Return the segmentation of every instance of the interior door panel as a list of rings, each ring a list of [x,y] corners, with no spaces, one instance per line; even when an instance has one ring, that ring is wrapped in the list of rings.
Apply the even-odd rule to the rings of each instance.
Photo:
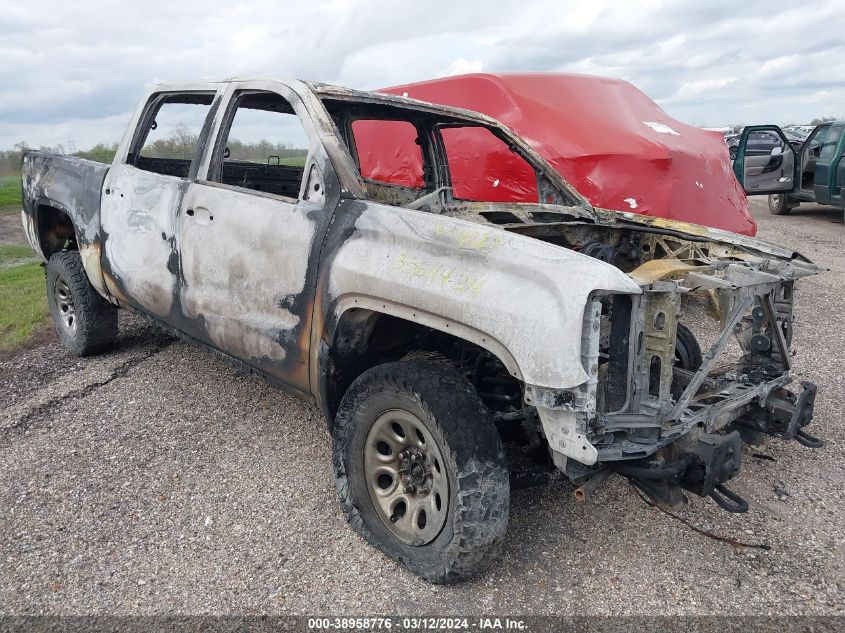
[[[758,195],[774,193],[789,193],[795,190],[796,158],[795,151],[778,126],[766,125],[768,126],[750,126],[745,128],[741,136],[733,166],[735,174],[748,195]],[[759,145],[750,148],[751,141],[764,135],[768,138],[780,139],[780,146],[776,145],[762,152]]]
[[[749,193],[760,191],[770,192],[774,190],[790,191],[793,187],[794,181],[794,152],[789,149],[781,153],[758,156],[746,156],[744,164],[745,188]]]

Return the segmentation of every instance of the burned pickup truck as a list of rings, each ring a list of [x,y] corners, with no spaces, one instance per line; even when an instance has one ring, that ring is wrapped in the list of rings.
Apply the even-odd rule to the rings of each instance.
[[[30,244],[45,261],[48,302],[61,340],[76,355],[99,353],[116,343],[118,307],[148,316],[163,327],[316,404],[329,422],[339,501],[350,524],[369,542],[431,582],[459,582],[493,562],[506,530],[510,489],[508,451],[558,469],[586,488],[613,472],[627,476],[660,503],[682,503],[685,490],[711,498],[730,511],[745,511],[746,502],[725,486],[741,467],[741,439],[767,434],[817,447],[821,442],[808,434],[816,388],[807,381],[795,386],[790,375],[794,283],[820,269],[792,251],[726,232],[592,207],[520,138],[490,117],[408,99],[297,81],[234,81],[158,86],[142,100],[110,166],[71,157],[29,151],[23,160],[24,223]],[[514,169],[533,172],[536,203],[502,203],[456,198],[446,137],[467,127],[488,135],[514,155]],[[383,134],[412,135],[419,152],[419,169],[402,185],[362,178],[359,164],[375,150],[360,142],[360,128],[378,126]],[[473,178],[484,178],[485,157],[477,156]],[[699,331],[705,313],[713,318],[713,329]],[[704,355],[695,337],[708,338]]]

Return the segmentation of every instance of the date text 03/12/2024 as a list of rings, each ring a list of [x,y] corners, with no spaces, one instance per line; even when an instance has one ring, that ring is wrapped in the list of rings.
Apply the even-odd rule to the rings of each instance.
[[[462,618],[426,617],[403,617],[399,618],[383,617],[358,617],[342,618],[308,618],[308,630],[352,630],[356,631],[365,630],[435,630],[448,631],[471,630],[508,630],[523,631],[528,629],[525,620],[510,618],[482,617],[477,619]]]

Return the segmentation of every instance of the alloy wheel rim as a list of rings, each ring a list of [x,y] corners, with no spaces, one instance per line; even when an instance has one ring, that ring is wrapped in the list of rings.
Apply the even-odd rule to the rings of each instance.
[[[441,531],[448,515],[449,485],[441,450],[423,423],[416,415],[404,410],[387,410],[375,419],[368,432],[363,455],[365,477],[370,498],[379,517],[387,529],[399,540],[409,545],[420,546],[432,542]]]

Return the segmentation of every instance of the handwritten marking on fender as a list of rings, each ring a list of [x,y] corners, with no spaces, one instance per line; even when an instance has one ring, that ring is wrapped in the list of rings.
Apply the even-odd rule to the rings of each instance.
[[[475,250],[486,250],[498,248],[504,243],[502,235],[498,233],[485,230],[462,229],[458,230],[452,227],[446,227],[438,223],[434,227],[435,237],[445,236],[451,239],[460,248],[465,248]]]
[[[469,295],[476,298],[484,285],[484,279],[458,271],[452,268],[433,262],[424,262],[403,253],[398,256],[394,269],[403,274],[423,280],[427,284],[441,287],[460,295]]]

